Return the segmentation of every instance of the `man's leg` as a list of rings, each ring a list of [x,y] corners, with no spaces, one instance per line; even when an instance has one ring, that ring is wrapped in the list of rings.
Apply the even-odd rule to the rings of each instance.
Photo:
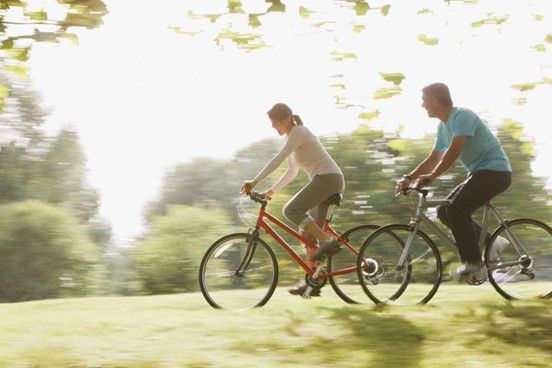
[[[483,170],[473,173],[458,189],[452,197],[452,201],[451,205],[444,207],[446,212],[446,216],[440,216],[449,223],[444,223],[450,227],[456,240],[461,259],[464,262],[476,264],[481,262],[481,255],[478,246],[478,235],[482,229],[472,220],[471,215],[476,209],[482,206],[494,197],[505,190],[511,183],[511,174],[507,172],[500,172]]]

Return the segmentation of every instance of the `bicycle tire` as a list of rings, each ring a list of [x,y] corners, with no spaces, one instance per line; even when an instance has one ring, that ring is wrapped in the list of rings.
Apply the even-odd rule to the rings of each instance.
[[[500,295],[509,300],[523,300],[550,299],[552,295],[552,228],[540,221],[527,218],[519,218],[507,221],[496,229],[486,243],[484,257],[489,281]],[[505,228],[510,230],[511,234],[520,242],[527,254],[519,254],[511,244],[511,239]],[[492,256],[493,246],[498,247],[502,242],[502,251]],[[508,266],[508,262],[522,262],[518,265]]]
[[[410,225],[392,224],[380,228],[373,232],[363,244],[357,258],[357,275],[362,288],[371,300],[377,304],[425,304],[435,295],[442,279],[442,264],[440,254],[433,241],[423,231],[417,230],[406,266],[398,270],[397,265],[405,245],[406,240],[412,231]],[[367,275],[361,267],[364,261],[369,258],[377,262],[378,270],[374,276]],[[416,285],[411,285],[413,280]],[[408,287],[409,292],[405,294]]]
[[[356,263],[357,255],[348,249],[342,249],[341,251],[329,257],[327,261],[327,270],[329,272],[350,267],[354,267],[355,271],[341,275],[330,276],[329,281],[332,288],[339,298],[350,304],[363,304],[371,301],[367,297],[358,282],[358,278],[356,273]],[[364,224],[352,228],[344,232],[342,236],[347,239],[349,243],[358,251],[364,242],[371,233],[379,227],[378,225]]]
[[[235,271],[247,252],[247,248],[252,235],[245,233],[234,233],[222,237],[214,242],[207,250],[201,262],[199,270],[199,283],[202,294],[208,303],[214,308],[232,310],[243,310],[263,306],[271,298],[277,285],[279,272],[276,258],[273,251],[262,239],[257,237],[255,250],[243,275],[236,275]]]

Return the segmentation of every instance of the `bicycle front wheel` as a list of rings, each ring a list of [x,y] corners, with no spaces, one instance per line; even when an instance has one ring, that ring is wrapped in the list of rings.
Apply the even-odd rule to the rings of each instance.
[[[365,224],[351,228],[342,235],[355,251],[345,247],[339,252],[329,257],[327,265],[327,269],[329,273],[336,272],[336,274],[328,278],[333,289],[340,298],[347,303],[356,304],[371,302],[359,284],[356,269],[356,261],[358,252],[364,242],[373,231],[380,227],[376,225]]]
[[[485,248],[485,260],[488,271],[488,277],[490,282],[499,293],[508,300],[516,300],[547,299],[552,297],[552,229],[547,225],[539,221],[530,219],[515,219],[500,226],[492,235]],[[520,244],[518,250],[514,243]]]
[[[423,232],[418,230],[414,235],[409,225],[395,224],[382,227],[373,232],[364,243],[360,250],[357,260],[357,273],[359,281],[364,291],[370,299],[379,304],[425,304],[431,299],[438,289],[442,276],[442,265],[440,255],[432,240]],[[410,250],[403,267],[399,267],[399,260],[410,235],[412,239]],[[366,263],[375,263],[376,268],[366,268]]]
[[[275,255],[269,246],[259,237],[253,242],[252,235],[243,233],[235,233],[221,238],[209,247],[202,260],[199,271],[199,281],[202,294],[212,307],[231,310],[243,310],[264,305],[271,297],[276,287],[278,279],[278,267]],[[240,265],[246,265],[242,272],[239,272]]]

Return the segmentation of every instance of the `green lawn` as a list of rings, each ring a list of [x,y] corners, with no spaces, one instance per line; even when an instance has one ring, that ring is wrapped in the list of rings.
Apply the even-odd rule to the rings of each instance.
[[[549,367],[552,363],[552,302],[507,303],[489,285],[475,286],[443,284],[433,300],[426,306],[392,307],[383,308],[372,305],[348,305],[339,300],[329,287],[324,288],[322,297],[306,300],[288,295],[282,286],[264,308],[241,312],[229,312],[211,309],[199,293],[142,297],[114,297],[52,300],[12,304],[0,304],[0,367],[310,367],[513,367]]]

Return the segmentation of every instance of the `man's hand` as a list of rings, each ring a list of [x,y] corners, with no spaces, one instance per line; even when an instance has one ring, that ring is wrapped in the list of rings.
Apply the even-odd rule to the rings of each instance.
[[[247,180],[246,182],[245,180],[241,187],[240,192],[242,194],[249,194],[252,190],[257,184],[258,183],[254,180]]]
[[[397,194],[407,189],[410,185],[412,181],[409,177],[406,176],[404,177],[396,183],[395,190],[395,194]]]

